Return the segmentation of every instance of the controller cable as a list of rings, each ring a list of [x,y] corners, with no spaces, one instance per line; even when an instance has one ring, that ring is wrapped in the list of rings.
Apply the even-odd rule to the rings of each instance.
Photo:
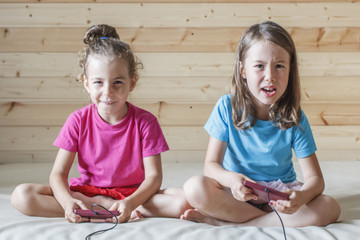
[[[93,209],[94,205],[95,206],[99,207],[103,209],[112,215],[116,220],[116,222],[112,227],[105,229],[97,231],[94,232],[86,236],[85,240],[89,240],[91,236],[92,236],[96,234],[100,234],[113,229],[118,225],[118,220],[116,216],[117,215],[115,215],[110,211],[104,207],[98,204],[91,204],[91,211],[96,215],[100,214],[94,210]]]
[[[284,236],[284,239],[287,240],[285,229],[283,222],[279,214],[272,205],[270,201],[269,190],[268,188],[265,188],[266,193],[267,191],[268,204],[271,208],[277,215],[281,223],[282,228]]]

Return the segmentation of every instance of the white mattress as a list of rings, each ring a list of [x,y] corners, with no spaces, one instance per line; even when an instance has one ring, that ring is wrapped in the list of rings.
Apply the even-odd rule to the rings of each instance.
[[[33,182],[47,184],[52,163],[23,163],[21,164],[10,164],[0,165],[0,240],[21,239],[85,239],[86,235],[92,232],[113,226],[109,224],[99,224],[89,223],[73,224],[69,223],[63,218],[47,218],[26,216],[13,209],[10,204],[10,193],[17,184],[25,182]],[[341,162],[321,162],[322,169],[326,180],[326,188],[325,193],[335,197],[339,202],[342,208],[342,212],[339,222],[323,227],[286,228],[287,239],[309,240],[307,239],[326,240],[336,239],[349,240],[360,239],[360,162]],[[160,239],[173,240],[177,239],[190,240],[197,240],[204,239],[208,240],[231,239],[259,239],[263,240],[270,239],[283,239],[282,229],[278,227],[259,228],[255,227],[241,227],[230,226],[218,227],[176,219],[158,218],[150,218],[128,223],[120,224],[114,229],[105,233],[93,236],[92,239],[128,239],[135,240]],[[202,173],[202,163],[168,163],[164,162],[164,180],[163,187],[172,186],[181,186],[186,179],[193,175]],[[76,175],[76,169],[72,169],[71,175]]]

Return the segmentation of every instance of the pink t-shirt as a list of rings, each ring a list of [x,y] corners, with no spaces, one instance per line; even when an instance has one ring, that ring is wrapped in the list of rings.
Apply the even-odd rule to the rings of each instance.
[[[72,178],[70,182],[71,186],[82,185],[90,185],[98,187],[115,187],[138,186],[143,182],[145,177],[144,173],[143,158],[161,153],[169,149],[156,117],[150,113],[133,105],[128,102],[128,112],[125,118],[117,125],[111,125],[103,121],[97,111],[96,105],[92,104],[73,112],[66,121],[54,143],[55,146],[69,151],[78,153],[78,169],[81,175],[81,178]]]

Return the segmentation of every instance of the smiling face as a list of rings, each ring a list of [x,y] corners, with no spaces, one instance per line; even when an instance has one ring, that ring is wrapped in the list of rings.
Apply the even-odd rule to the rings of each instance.
[[[118,124],[126,115],[128,107],[126,103],[129,94],[135,86],[136,82],[136,77],[130,78],[126,62],[122,58],[97,55],[89,56],[85,79],[84,80],[84,85],[90,96],[91,100],[97,107],[99,115],[101,116],[103,120],[111,124]]]
[[[289,80],[290,60],[290,56],[286,50],[271,42],[262,40],[254,43],[249,49],[246,54],[244,63],[241,65],[242,69],[241,73],[243,78],[246,79],[247,85],[249,90],[252,95],[253,100],[258,113],[258,115],[267,116],[268,114],[270,105],[275,103],[283,95],[286,90]]]

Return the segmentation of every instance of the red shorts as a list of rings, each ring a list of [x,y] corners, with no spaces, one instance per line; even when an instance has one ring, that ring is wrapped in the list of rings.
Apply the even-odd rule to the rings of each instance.
[[[81,186],[79,185],[77,186],[70,186],[70,190],[75,192],[79,192],[85,195],[85,196],[92,197],[99,195],[108,196],[113,198],[117,200],[120,200],[124,199],[134,193],[138,188],[139,187],[128,187],[108,188],[97,187],[93,186],[85,185]]]

